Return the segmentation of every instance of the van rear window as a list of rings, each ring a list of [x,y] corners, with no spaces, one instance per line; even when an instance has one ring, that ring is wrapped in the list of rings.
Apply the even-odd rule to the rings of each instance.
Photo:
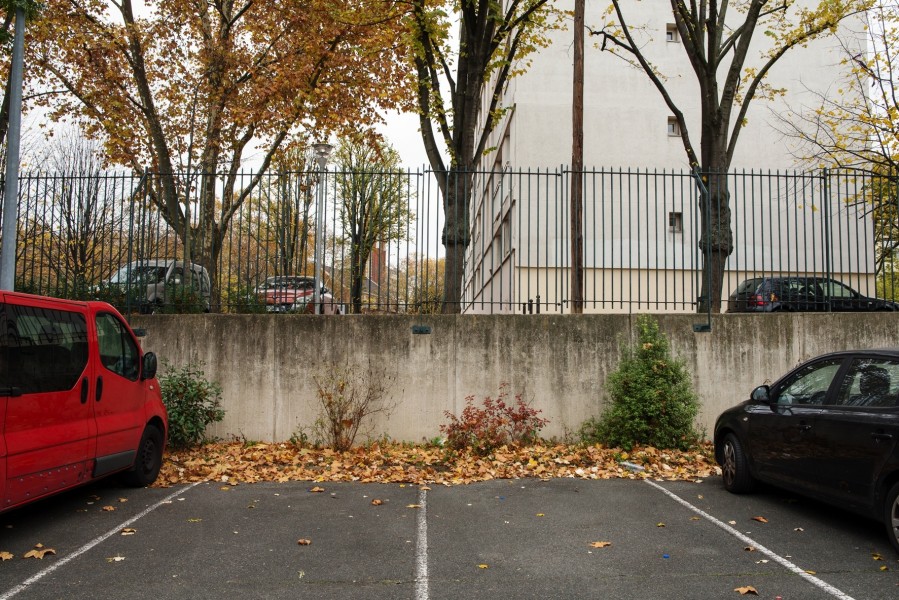
[[[81,313],[26,306],[6,304],[1,312],[4,325],[0,334],[0,388],[16,387],[24,394],[71,390],[75,385],[88,363],[87,322]]]

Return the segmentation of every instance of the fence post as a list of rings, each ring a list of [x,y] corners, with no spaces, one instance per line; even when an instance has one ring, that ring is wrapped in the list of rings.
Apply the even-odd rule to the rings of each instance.
[[[829,187],[830,179],[830,173],[827,167],[822,169],[822,208],[823,216],[824,236],[825,266],[824,264],[825,275],[828,280],[833,280],[832,265],[832,247],[833,241],[830,229],[830,191]],[[832,312],[832,300],[830,287],[828,284],[825,291],[825,297],[827,305],[826,312]]]

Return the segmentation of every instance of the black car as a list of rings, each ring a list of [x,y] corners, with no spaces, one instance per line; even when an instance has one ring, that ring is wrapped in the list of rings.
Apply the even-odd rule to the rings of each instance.
[[[836,352],[819,356],[797,367],[773,384],[757,387],[747,401],[722,413],[715,423],[714,438],[716,459],[721,466],[725,489],[735,493],[749,492],[760,481],[797,492],[884,522],[892,545],[899,551],[899,388],[899,349]]]
[[[790,276],[786,277],[761,277],[748,279],[742,282],[730,296],[728,301],[727,312],[826,311],[841,312],[848,311],[890,311],[899,310],[899,304],[891,301],[864,296],[850,287],[836,280],[822,277]]]

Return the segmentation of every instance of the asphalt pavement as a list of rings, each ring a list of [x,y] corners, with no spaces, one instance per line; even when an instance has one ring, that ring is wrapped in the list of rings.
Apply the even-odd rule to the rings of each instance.
[[[894,599],[899,597],[899,557],[890,546],[882,525],[771,488],[746,497],[728,494],[717,479],[697,483],[624,480],[520,479],[455,486],[292,482],[235,485],[206,483],[162,489],[127,489],[105,481],[0,516],[0,552],[14,556],[0,563],[0,599],[191,598],[451,599],[512,598],[694,599],[743,597],[795,599]],[[34,549],[47,551],[42,559],[22,557]]]

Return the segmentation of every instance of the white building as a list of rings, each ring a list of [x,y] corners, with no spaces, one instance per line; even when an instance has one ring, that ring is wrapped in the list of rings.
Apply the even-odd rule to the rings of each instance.
[[[689,170],[686,152],[670,110],[644,72],[594,45],[601,38],[588,36],[585,53],[584,123],[586,305],[585,312],[694,311],[700,288],[702,256],[698,249],[698,187]],[[497,126],[475,187],[471,213],[472,239],[467,259],[464,312],[537,312],[570,312],[568,298],[570,261],[568,195],[572,149],[573,38],[570,30],[555,32],[551,45],[533,56],[529,70],[508,84],[502,104],[511,108]],[[792,174],[803,167],[794,156],[796,141],[779,132],[778,115],[817,103],[814,94],[837,89],[845,73],[842,53],[835,39],[826,37],[787,52],[767,75],[769,86],[788,90],[782,98],[752,100],[731,168],[755,173],[736,177],[730,184],[735,250],[729,260],[724,296],[749,274],[827,273],[873,296],[873,247],[870,223],[844,201],[856,191],[822,177]],[[697,153],[700,145],[699,87],[680,40],[668,2],[636,1],[626,6],[628,22],[638,33],[643,52],[665,77],[668,91],[683,112]],[[760,29],[754,36],[745,66],[761,66],[760,56],[771,39]],[[587,26],[596,29],[606,3],[587,0]],[[520,169],[545,170],[541,175],[522,175]],[[573,9],[573,2],[559,2],[559,9]]]

